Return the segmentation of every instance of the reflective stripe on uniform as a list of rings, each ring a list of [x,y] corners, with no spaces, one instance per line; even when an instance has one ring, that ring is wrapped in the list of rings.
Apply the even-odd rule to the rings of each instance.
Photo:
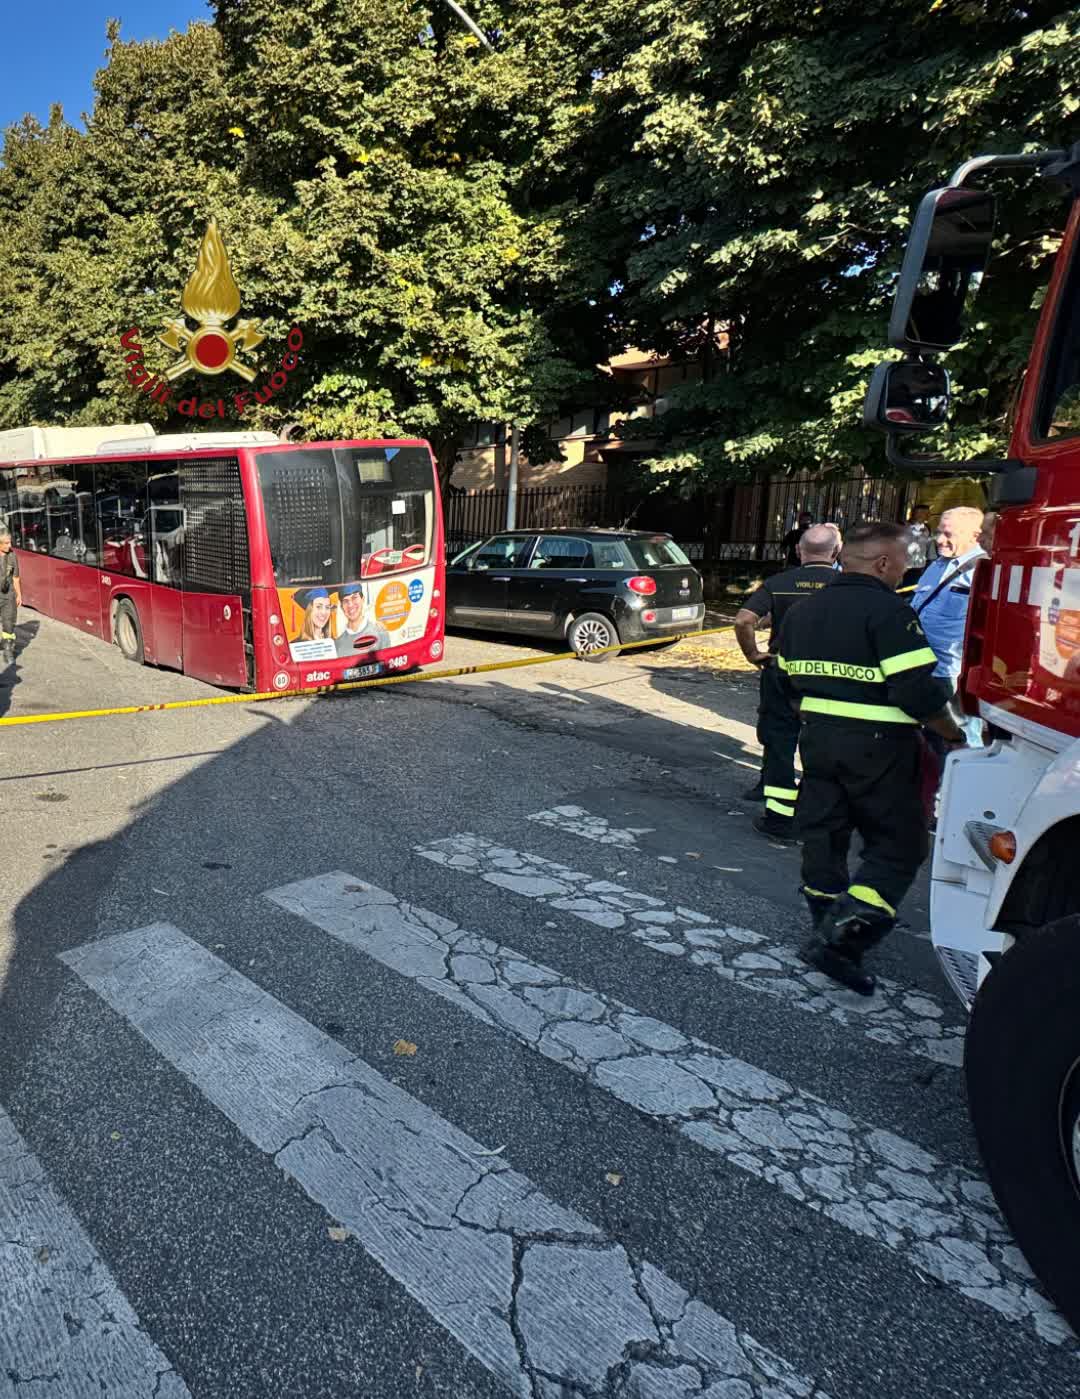
[[[779,815],[790,818],[795,816],[795,806],[785,804],[773,798],[767,798],[765,802],[766,809]]]
[[[779,668],[784,671],[788,671],[789,667],[787,662],[783,656],[777,653],[776,659]]]
[[[804,895],[815,898],[830,900],[835,900],[839,898],[841,894],[834,892],[827,892],[805,885],[800,889]]]
[[[805,715],[811,713],[875,722],[894,723],[918,726],[918,721],[899,708],[893,706],[865,704],[827,699],[811,696],[802,698],[801,713]]]
[[[884,911],[891,916],[895,915],[896,909],[892,906],[870,886],[852,885],[846,890],[849,896],[862,902]]]
[[[786,671],[793,676],[812,676],[833,679],[841,679],[872,683],[884,683],[885,675],[878,667],[836,661],[816,660],[791,660],[786,663]]]
[[[798,793],[797,788],[785,788],[773,786],[765,786],[763,790],[765,798],[772,797],[793,802],[797,799]]]
[[[881,659],[881,669],[885,676],[889,676],[927,664],[933,665],[937,663],[937,656],[931,648],[924,646],[912,651],[891,657]]]

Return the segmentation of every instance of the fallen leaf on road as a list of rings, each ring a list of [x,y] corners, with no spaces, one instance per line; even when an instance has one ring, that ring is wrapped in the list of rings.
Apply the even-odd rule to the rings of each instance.
[[[410,1057],[415,1056],[417,1052],[417,1044],[403,1039],[398,1039],[393,1046],[394,1055]]]
[[[613,1186],[619,1186],[621,1183],[623,1178],[620,1173],[610,1172],[605,1174],[605,1179],[607,1183]]]
[[[505,1144],[495,1149],[478,1151],[471,1154],[477,1157],[487,1157],[499,1155],[505,1150]]]
[[[418,1363],[415,1367],[415,1377],[418,1382],[421,1379],[424,1372],[424,1367]]]
[[[50,1251],[47,1246],[43,1246],[38,1249],[35,1255],[37,1261],[43,1264],[49,1261],[50,1255]]]
[[[112,1141],[117,1141],[121,1140],[121,1133],[118,1131],[114,1131],[110,1134]]]
[[[348,1229],[338,1226],[330,1226],[327,1231],[330,1239],[335,1242],[344,1242],[348,1237]]]

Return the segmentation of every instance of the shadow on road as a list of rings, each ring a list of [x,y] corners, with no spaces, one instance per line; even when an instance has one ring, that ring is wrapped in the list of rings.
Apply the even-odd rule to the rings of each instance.
[[[36,639],[40,624],[37,620],[16,624],[16,657],[14,662],[5,666],[0,671],[0,717],[8,713],[11,707],[14,688],[20,683],[21,659],[22,652]]]

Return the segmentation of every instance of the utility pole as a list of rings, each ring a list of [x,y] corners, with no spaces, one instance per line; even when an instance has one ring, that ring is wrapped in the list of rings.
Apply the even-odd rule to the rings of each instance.
[[[518,481],[520,434],[518,423],[513,423],[511,430],[511,436],[508,485],[506,528],[512,530],[516,528]]]

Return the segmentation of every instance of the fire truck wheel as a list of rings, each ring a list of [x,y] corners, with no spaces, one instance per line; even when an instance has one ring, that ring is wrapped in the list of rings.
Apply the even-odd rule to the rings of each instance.
[[[976,998],[965,1045],[965,1075],[973,1125],[994,1195],[1027,1261],[1073,1328],[1080,1331],[1080,1269],[1076,1268],[1080,1239],[1080,974],[1080,916],[1070,915],[1047,925],[1014,945],[986,978]]]
[[[117,603],[114,620],[114,639],[125,658],[141,665],[144,660],[143,638],[138,614],[134,604],[128,599],[124,598]]]

